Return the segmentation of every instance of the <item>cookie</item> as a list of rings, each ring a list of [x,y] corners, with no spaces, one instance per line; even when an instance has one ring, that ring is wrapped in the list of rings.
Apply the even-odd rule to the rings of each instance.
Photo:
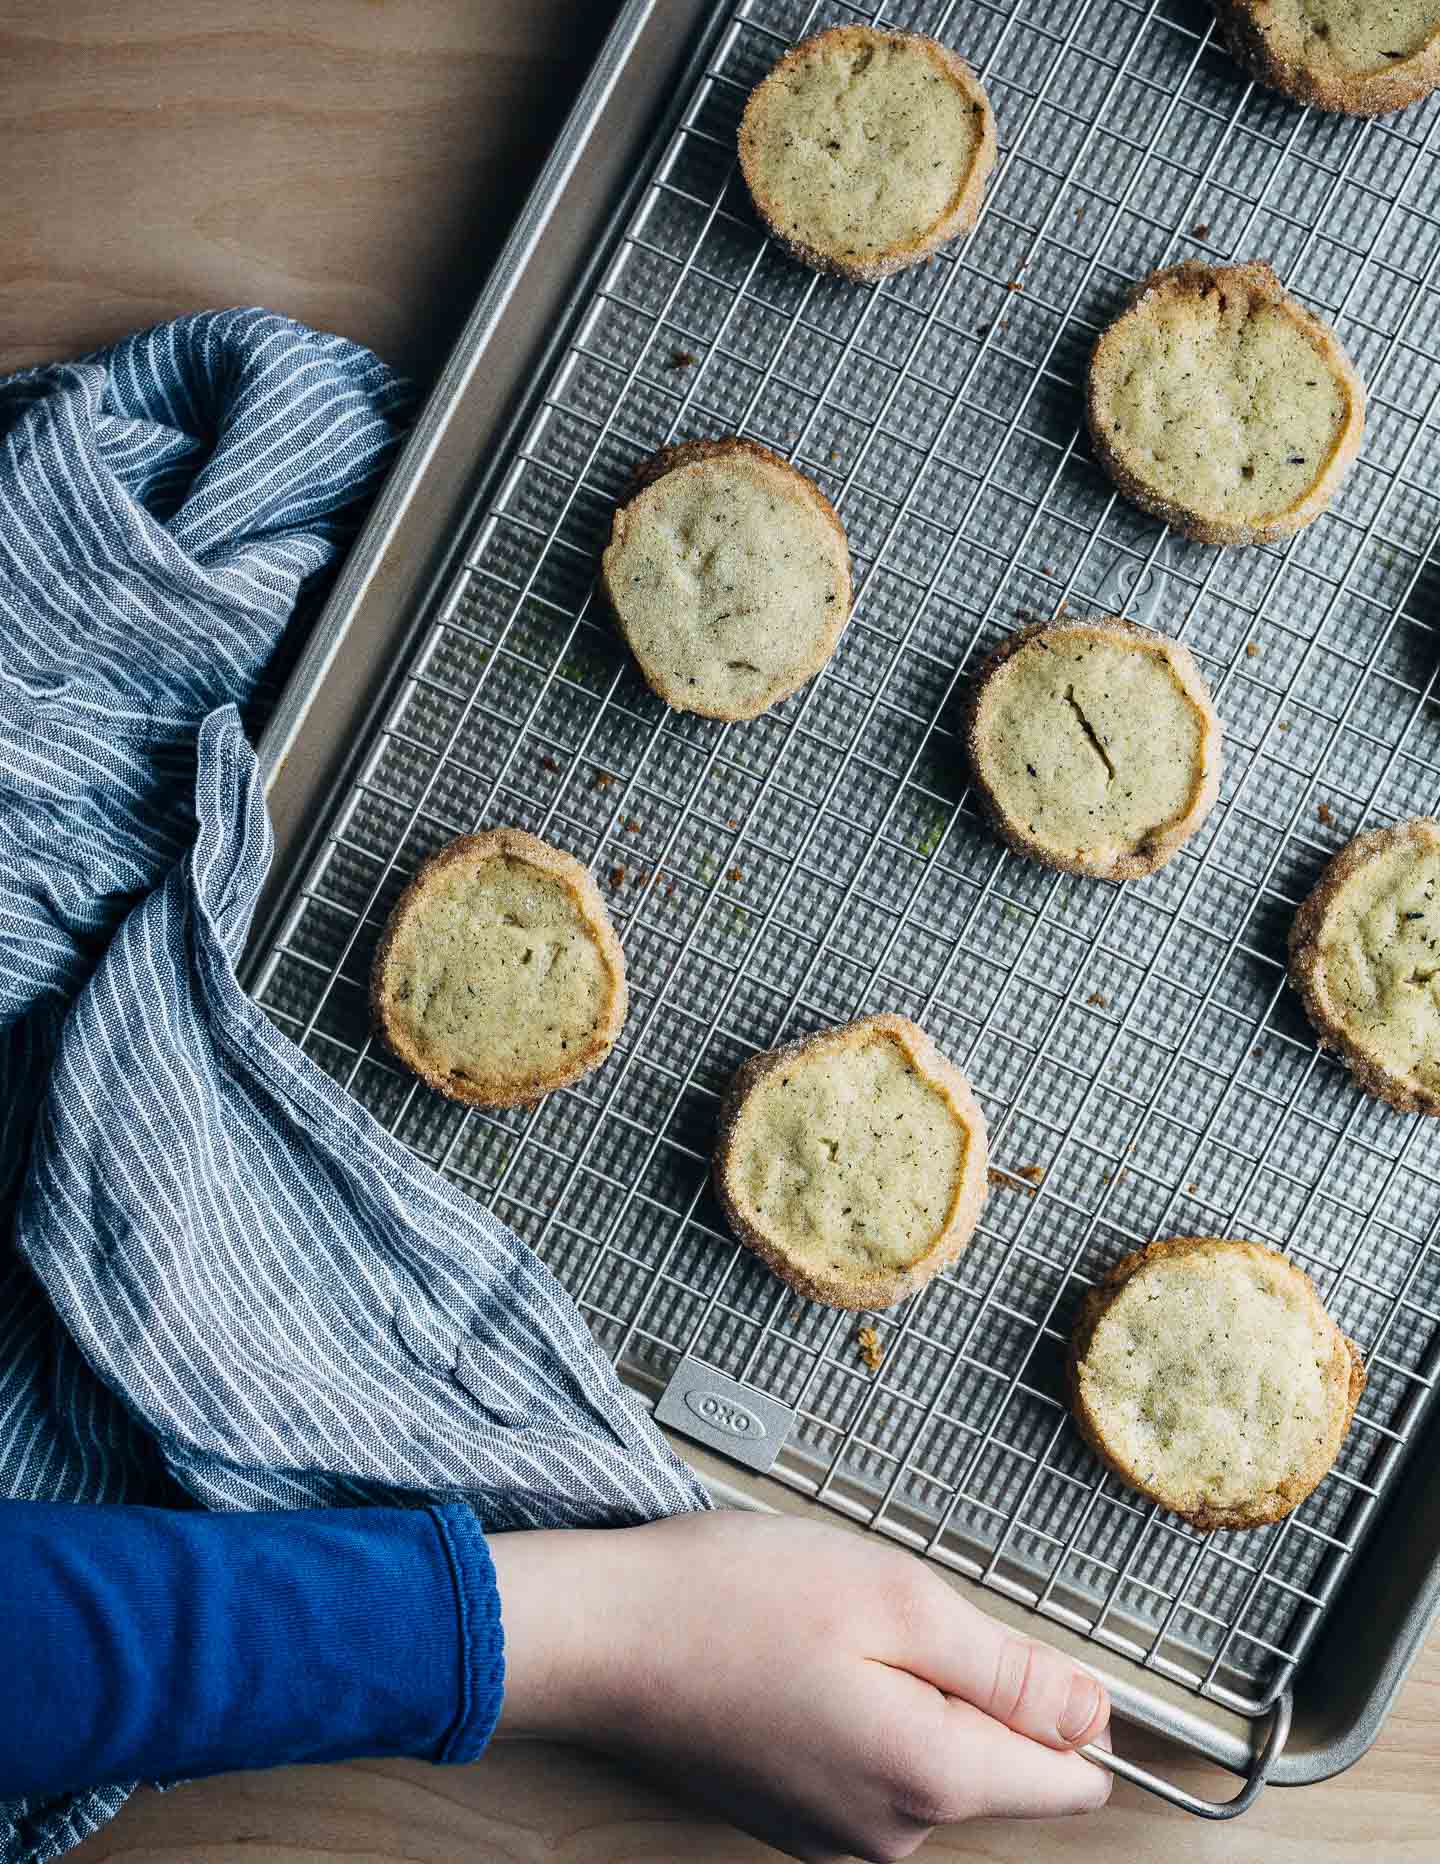
[[[576,1081],[606,1059],[623,1025],[627,1004],[624,958],[604,903],[587,870],[571,856],[520,830],[500,828],[454,840],[424,864],[393,908],[371,970],[371,1004],[377,1029],[396,1058],[437,1091],[457,1101],[492,1107],[522,1105]]]
[[[1365,116],[1391,112],[1418,101],[1440,85],[1440,0],[1240,0],[1215,0],[1221,31],[1238,60],[1262,83],[1315,108]]]
[[[1293,921],[1290,936],[1290,975],[1323,1046],[1341,1054],[1363,1088],[1401,1111],[1440,1115],[1440,824],[1426,817],[1355,836],[1329,863]]]
[[[958,1256],[974,1232],[988,1187],[985,1120],[962,1073],[940,1053],[923,1030],[903,1017],[880,1013],[757,1055],[738,1070],[723,1101],[713,1178],[734,1233],[801,1295],[842,1309],[889,1307],[917,1289]]]
[[[636,493],[616,511],[601,574],[605,596],[649,686],[673,708],[731,721],[755,718],[808,681],[830,659],[848,617],[853,592],[845,528],[817,485],[775,453],[748,439],[686,442],[664,450],[640,468]]]
[[[1195,663],[1183,645],[1119,619],[1033,625],[1006,641],[980,669],[966,714],[966,742],[976,786],[1000,835],[1018,851],[1062,871],[1116,880],[1140,878],[1161,868],[1203,823],[1219,792],[1222,729]]]
[[[1360,1353],[1329,1316],[1309,1278],[1277,1251],[1254,1242],[1212,1237],[1181,1237],[1152,1244],[1125,1257],[1085,1299],[1072,1339],[1069,1372],[1073,1412],[1085,1439],[1120,1480],[1202,1530],[1255,1528],[1282,1519],[1312,1492],[1336,1459],[1366,1380]]]
[[[1223,267],[1191,261],[1155,273],[1138,287],[1128,308],[1102,332],[1093,352],[1088,375],[1087,410],[1092,443],[1100,461],[1126,496],[1185,535],[1207,544],[1236,545],[1278,541],[1311,523],[1332,500],[1360,445],[1364,422],[1365,390],[1334,332],[1285,292],[1272,268],[1261,260]]]
[[[794,46],[752,92],[738,132],[741,169],[759,214],[772,233],[801,261],[819,270],[871,281],[920,262],[946,241],[974,226],[997,149],[994,119],[986,93],[962,57],[922,36],[853,25],[824,30]]]

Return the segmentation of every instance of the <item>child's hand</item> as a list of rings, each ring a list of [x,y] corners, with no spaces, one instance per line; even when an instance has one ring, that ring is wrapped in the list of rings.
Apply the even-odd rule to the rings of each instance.
[[[1108,1799],[1111,1776],[1069,1749],[1103,1734],[1110,1710],[1100,1686],[1067,1659],[1010,1631],[971,1607],[919,1560],[867,1537],[772,1516],[723,1511],[619,1530],[511,1533],[492,1538],[506,1639],[507,1687],[499,1732],[573,1739],[631,1759],[798,1858],[890,1860],[910,1856],[933,1825],[981,1815],[1046,1816],[1098,1808]]]

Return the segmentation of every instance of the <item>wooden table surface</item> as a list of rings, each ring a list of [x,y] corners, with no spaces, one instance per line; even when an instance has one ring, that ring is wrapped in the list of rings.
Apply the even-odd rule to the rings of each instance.
[[[364,341],[423,380],[439,364],[608,22],[611,0],[248,0],[0,0],[0,370],[74,353],[184,309],[257,301]],[[74,1855],[78,1863],[312,1864],[516,1860],[582,1864],[681,1859],[727,1864],[777,1855],[590,1756],[544,1747],[501,1746],[464,1771],[385,1762],[234,1777],[136,1797],[116,1822]],[[937,1837],[921,1854],[928,1860],[1170,1860],[1323,1864],[1440,1859],[1440,1635],[1419,1663],[1375,1750],[1346,1776],[1303,1791],[1271,1791],[1238,1826],[1201,1825],[1123,1786],[1097,1818],[1034,1827],[983,1823]],[[1218,1796],[1226,1777],[1122,1731],[1121,1744]]]

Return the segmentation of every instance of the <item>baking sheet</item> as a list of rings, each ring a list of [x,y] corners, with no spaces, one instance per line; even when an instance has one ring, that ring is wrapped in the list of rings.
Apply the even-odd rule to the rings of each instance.
[[[890,6],[882,22],[939,32],[981,67],[1000,120],[1002,159],[981,226],[966,245],[873,291],[812,277],[764,243],[732,170],[733,131],[747,88],[801,31],[871,11],[757,0],[739,10],[435,615],[404,688],[261,975],[261,1001],[406,1141],[529,1236],[568,1284],[627,1377],[651,1395],[688,1351],[797,1407],[801,1423],[778,1468],[785,1479],[1231,1706],[1255,1712],[1286,1682],[1429,1395],[1437,1309],[1437,1147],[1430,1126],[1365,1102],[1313,1045],[1280,972],[1286,922],[1325,856],[1357,828],[1434,807],[1439,768],[1431,622],[1440,501],[1432,422],[1440,385],[1434,104],[1375,125],[1313,118],[1247,87],[1194,5]],[[1079,1292],[1135,1242],[1178,1230],[1249,1233],[1290,1249],[1367,1352],[1372,1381],[1337,1471],[1287,1525],[1205,1540],[1101,1476],[1064,1419],[1057,1369]],[[799,1303],[732,1245],[704,1182],[718,1088],[754,1047],[878,1007],[915,1015],[972,1075],[1003,1166],[1043,1165],[1041,1187],[996,1190],[976,1245],[930,1290],[874,1321],[887,1351],[878,1377],[859,1362],[851,1320]],[[1264,257],[1339,329],[1372,392],[1366,448],[1333,511],[1285,549],[1225,553],[1179,544],[1111,496],[1077,432],[1084,354],[1133,277],[1184,254]],[[1227,783],[1208,828],[1162,876],[1125,888],[1056,877],[1000,851],[966,795],[954,726],[966,669],[1021,618],[1083,608],[1120,562],[1164,568],[1157,622],[1197,653],[1227,726]],[[400,1076],[367,1042],[364,974],[383,913],[421,857],[457,832],[503,820],[536,830],[586,858],[609,893],[632,972],[632,1016],[617,1057],[592,1080],[524,1115],[461,1113]],[[796,458],[840,505],[862,583],[856,614],[831,668],[766,720],[728,728],[666,712],[637,679],[592,594],[595,557],[632,464],[663,441],[737,428]]]

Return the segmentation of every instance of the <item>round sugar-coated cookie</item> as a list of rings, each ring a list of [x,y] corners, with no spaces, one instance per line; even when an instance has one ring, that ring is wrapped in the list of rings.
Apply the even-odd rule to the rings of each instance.
[[[1191,655],[1181,644],[1120,619],[1033,625],[1006,641],[980,669],[967,710],[966,741],[976,785],[998,831],[1017,851],[1064,871],[1117,880],[1140,878],[1161,868],[1202,824],[1218,796],[1222,731],[1207,689]]]
[[[1326,866],[1316,887],[1297,912],[1290,933],[1290,973],[1322,1045],[1342,1055],[1362,1087],[1401,1111],[1440,1115],[1440,824],[1427,817],[1356,835]]]
[[[1333,1466],[1366,1380],[1359,1350],[1337,1327],[1308,1277],[1279,1252],[1248,1240],[1182,1236],[1150,1245],[1125,1257],[1085,1299],[1072,1339],[1069,1370],[1073,1412],[1083,1437],[1120,1480],[1203,1530],[1254,1528],[1279,1520],[1306,1498]]]
[[[1440,0],[1215,0],[1222,33],[1236,55],[1258,81],[1303,103],[1323,110],[1366,116],[1391,112],[1421,100],[1440,84]]]
[[[1286,293],[1272,268],[1261,260],[1221,267],[1190,261],[1155,273],[1137,288],[1127,309],[1103,331],[1092,352],[1086,410],[1097,456],[1127,497],[1189,537],[1212,545],[1240,545],[1278,541],[1312,522],[1329,505],[1361,443],[1365,408],[1364,388],[1333,330]]]
[[[720,1200],[735,1233],[799,1294],[835,1307],[854,1310],[891,1306],[924,1284],[962,1251],[974,1232],[987,1191],[987,1143],[984,1119],[965,1078],[917,1025],[900,1016],[880,1013],[757,1055],[736,1072],[722,1106],[714,1176]]]
[[[922,36],[853,25],[824,30],[794,46],[752,92],[738,134],[742,172],[761,218],[792,254],[813,267],[857,280],[873,280],[914,264],[975,223],[997,149],[994,119],[985,91],[966,62],[950,49]]]
[[[816,484],[767,447],[732,437],[683,443],[656,454],[639,472],[637,490],[616,512],[601,571],[606,598],[649,686],[675,709],[733,722],[758,716],[809,680],[831,658],[850,612],[852,586],[847,537],[834,509]]]
[[[623,1025],[628,1003],[623,955],[603,900],[586,869],[572,856],[519,829],[500,828],[456,839],[426,862],[396,903],[380,941],[372,969],[371,1000],[376,1027],[394,1056],[434,1089],[460,1102],[499,1107],[525,1104],[576,1081],[607,1058]]]

